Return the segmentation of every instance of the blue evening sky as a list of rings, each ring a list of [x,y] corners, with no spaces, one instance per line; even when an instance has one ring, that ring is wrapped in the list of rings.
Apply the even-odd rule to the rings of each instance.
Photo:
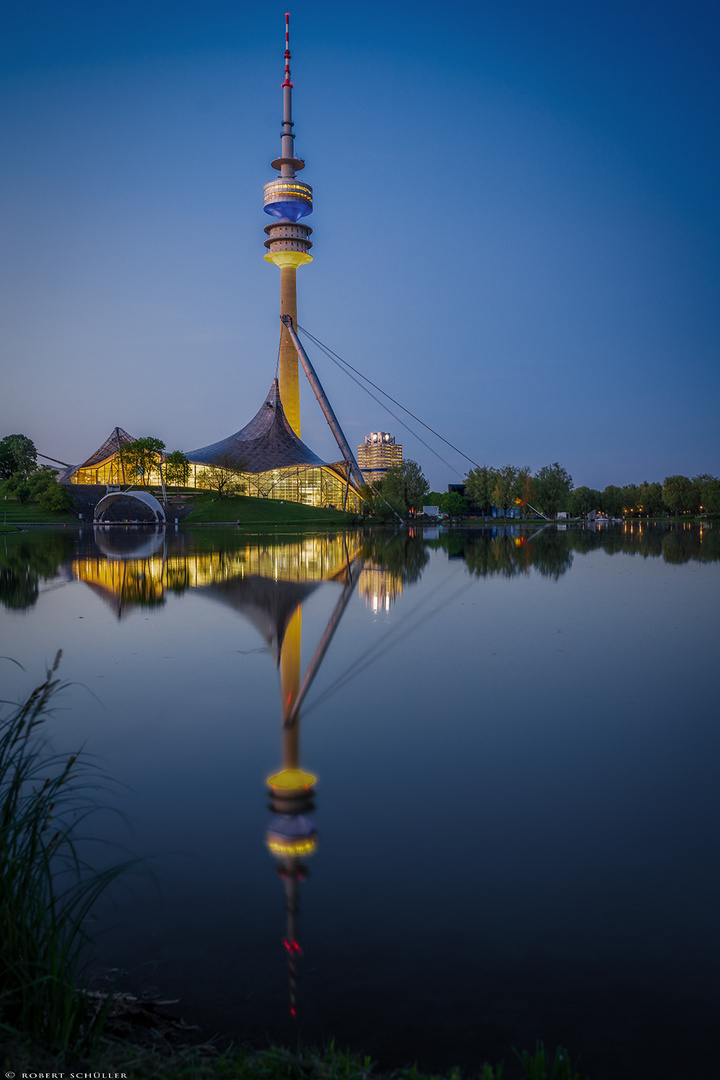
[[[299,322],[480,463],[540,466],[559,460],[579,483],[598,487],[720,470],[718,426],[719,262],[719,8],[704,1],[566,0],[443,2],[293,0],[290,9],[296,147],[315,195],[313,263],[298,272]],[[5,0],[0,7],[0,182],[3,398],[0,433],[24,432],[43,453],[77,465],[119,425],[134,435],[159,435],[170,449],[200,447],[238,430],[257,412],[276,370],[280,273],[263,261],[262,184],[274,176],[268,162],[279,153],[285,6],[263,0]],[[310,353],[352,446],[372,430],[391,430],[440,490],[466,473],[468,462],[434,440],[449,469],[313,348]],[[303,439],[328,460],[340,456],[308,388],[303,397]]]

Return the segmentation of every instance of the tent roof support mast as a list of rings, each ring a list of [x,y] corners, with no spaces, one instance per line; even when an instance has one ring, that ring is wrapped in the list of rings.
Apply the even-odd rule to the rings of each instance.
[[[281,320],[286,327],[289,333],[307,377],[353,478],[359,487],[366,483],[360,471],[354,456],[313,367],[299,339],[293,326],[292,316],[287,315],[280,315]]]

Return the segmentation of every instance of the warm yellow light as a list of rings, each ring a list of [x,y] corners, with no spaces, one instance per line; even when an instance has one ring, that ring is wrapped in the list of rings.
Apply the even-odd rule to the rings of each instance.
[[[317,840],[316,836],[293,838],[281,838],[276,835],[267,834],[266,839],[266,844],[271,853],[277,856],[290,857],[309,856],[317,850]]]
[[[309,789],[316,781],[316,777],[310,774],[297,769],[283,769],[282,771],[268,778],[267,784],[274,788],[289,791]]]
[[[308,252],[293,250],[279,250],[281,251],[270,252],[264,255],[264,259],[269,262],[273,263],[281,269],[288,268],[296,268],[306,263],[313,261],[313,257]]]

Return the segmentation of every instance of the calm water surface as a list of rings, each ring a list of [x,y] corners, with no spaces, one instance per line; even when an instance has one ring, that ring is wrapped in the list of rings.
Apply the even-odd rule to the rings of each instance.
[[[592,1080],[717,1076],[718,852],[718,617],[720,593],[720,531],[681,527],[658,530],[634,527],[601,533],[568,528],[260,536],[239,532],[39,531],[0,540],[3,649],[27,670],[4,663],[5,697],[22,698],[62,647],[61,675],[72,683],[51,726],[58,750],[85,746],[119,785],[109,797],[123,814],[97,818],[96,833],[149,860],[150,872],[133,875],[98,911],[99,967],[125,969],[124,988],[180,998],[185,1020],[251,1042],[335,1039],[392,1066],[476,1067],[482,1059],[511,1061],[511,1046],[567,1044]],[[315,807],[304,814],[318,829],[302,856],[283,855],[276,831],[311,831],[297,816],[274,821],[276,856],[267,848],[269,776],[295,764],[317,777]]]

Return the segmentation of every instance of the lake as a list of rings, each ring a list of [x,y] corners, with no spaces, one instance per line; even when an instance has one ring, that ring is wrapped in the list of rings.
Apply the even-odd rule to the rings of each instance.
[[[179,999],[185,1021],[253,1043],[336,1040],[390,1067],[412,1063],[437,1070],[504,1059],[511,1077],[512,1047],[566,1044],[591,1080],[717,1075],[718,865],[718,654],[720,529],[636,524],[601,530],[568,526],[253,534],[240,530],[38,529],[0,542],[3,650],[26,669],[3,661],[4,698],[25,697],[61,648],[62,706],[49,725],[57,750],[85,749],[113,782],[97,796],[103,807],[93,826],[98,864],[129,853],[147,858],[96,910],[97,979],[121,967],[124,990]]]

